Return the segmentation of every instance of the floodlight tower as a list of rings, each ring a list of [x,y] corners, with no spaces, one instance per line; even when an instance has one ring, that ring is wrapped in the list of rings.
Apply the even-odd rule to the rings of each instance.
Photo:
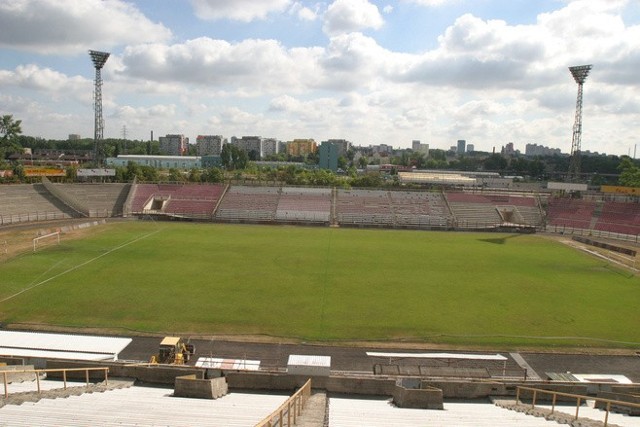
[[[570,160],[568,175],[570,179],[578,180],[580,175],[580,159],[581,143],[582,123],[583,85],[593,65],[584,65],[580,66],[568,67],[574,79],[578,85],[578,90],[575,117],[573,128],[573,133]]]
[[[103,159],[103,147],[100,145],[103,138],[104,125],[104,121],[102,113],[102,85],[101,70],[111,53],[89,50],[89,53],[95,68],[94,110],[95,112],[94,137],[94,160],[98,165],[102,165]]]

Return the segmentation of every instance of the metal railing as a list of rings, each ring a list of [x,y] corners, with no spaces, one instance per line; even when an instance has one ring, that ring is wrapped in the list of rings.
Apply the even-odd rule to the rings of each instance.
[[[88,387],[90,383],[89,378],[89,371],[103,371],[105,384],[108,385],[108,375],[109,367],[88,367],[86,368],[49,369],[18,370],[6,370],[0,371],[3,377],[4,393],[4,397],[8,398],[9,394],[8,379],[10,374],[27,374],[32,373],[34,374],[37,386],[37,392],[39,395],[42,391],[40,385],[40,375],[42,374],[62,372],[63,385],[63,389],[67,390],[67,372],[84,372],[85,376],[86,386]]]
[[[291,426],[297,424],[297,419],[301,414],[304,407],[311,394],[311,379],[309,379],[300,389],[284,402],[281,406],[254,427],[278,427]]]
[[[578,228],[562,225],[547,225],[545,231],[553,233],[568,235],[573,235],[605,238],[636,243],[640,243],[640,234],[625,234],[616,232],[583,228]]]
[[[559,395],[561,397],[576,398],[576,408],[574,418],[574,420],[577,420],[579,416],[579,410],[582,403],[588,400],[593,400],[597,402],[601,402],[606,404],[605,411],[605,417],[603,423],[604,427],[607,427],[610,410],[612,404],[619,406],[627,406],[633,408],[640,408],[640,404],[610,399],[600,398],[568,393],[554,391],[522,386],[518,386],[516,390],[516,404],[520,402],[520,398],[521,390],[531,391],[533,393],[532,398],[531,409],[535,408],[537,396],[539,394],[547,394],[552,395],[551,411],[552,415],[555,411],[556,402]]]
[[[71,215],[58,211],[38,211],[34,212],[28,212],[16,214],[8,214],[0,215],[0,225],[8,225],[29,222],[60,220],[70,219]]]

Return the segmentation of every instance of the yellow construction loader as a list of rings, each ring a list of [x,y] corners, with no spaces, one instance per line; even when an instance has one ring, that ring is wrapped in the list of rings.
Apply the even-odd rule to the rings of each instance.
[[[167,336],[160,342],[158,354],[151,357],[151,363],[168,364],[174,364],[181,365],[189,362],[190,357],[195,353],[195,346],[189,343],[185,343],[182,338]]]

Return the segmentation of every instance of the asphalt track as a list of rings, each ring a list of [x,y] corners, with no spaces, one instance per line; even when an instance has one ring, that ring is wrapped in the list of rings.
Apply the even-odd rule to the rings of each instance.
[[[264,343],[214,339],[214,340],[193,339],[189,341],[196,346],[196,353],[189,364],[193,364],[198,357],[213,357],[233,359],[259,360],[264,368],[285,368],[290,354],[331,356],[331,369],[337,371],[354,371],[372,373],[375,364],[393,364],[402,366],[444,364],[448,362],[411,358],[387,358],[367,356],[366,352],[409,352],[422,353],[426,352],[500,354],[508,358],[508,365],[516,367],[520,365],[512,353],[523,360],[536,373],[530,372],[530,376],[538,375],[541,379],[547,379],[546,372],[585,374],[612,375],[624,375],[635,383],[640,383],[640,352],[635,353],[631,351],[625,354],[556,353],[543,352],[466,351],[456,350],[403,348],[400,344],[396,347],[377,347],[334,345],[278,343]],[[120,360],[149,361],[150,357],[157,352],[162,337],[134,337],[132,343],[119,354]],[[474,366],[484,363],[476,361]]]

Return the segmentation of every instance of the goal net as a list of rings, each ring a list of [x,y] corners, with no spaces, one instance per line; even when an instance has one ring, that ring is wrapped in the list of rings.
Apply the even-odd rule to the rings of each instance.
[[[46,246],[56,245],[60,245],[60,233],[61,232],[58,231],[37,237],[33,239],[33,251],[35,252],[40,249]]]

